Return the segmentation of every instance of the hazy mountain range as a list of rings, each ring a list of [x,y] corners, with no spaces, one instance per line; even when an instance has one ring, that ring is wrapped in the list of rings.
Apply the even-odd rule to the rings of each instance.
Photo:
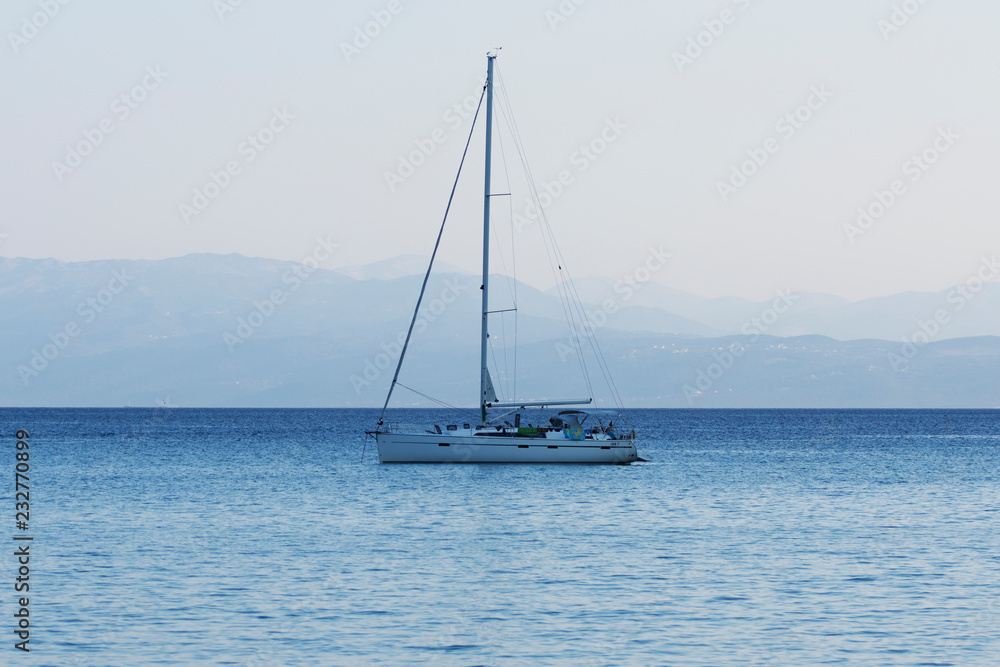
[[[292,262],[227,255],[198,254],[158,261],[113,260],[65,263],[53,260],[0,259],[0,404],[11,406],[232,406],[321,407],[382,405],[427,261],[414,255],[341,270],[314,269]],[[906,293],[855,302],[827,295],[792,292],[761,303],[735,298],[704,299],[653,282],[627,285],[592,276],[574,281],[625,405],[651,407],[998,407],[1000,358],[1000,284],[972,285],[936,293]],[[498,393],[525,398],[579,397],[590,394],[577,358],[591,349],[586,339],[572,337],[555,287],[547,292],[498,276],[491,283],[493,309],[519,308],[515,358],[513,313],[493,316],[491,353]],[[443,264],[431,279],[400,382],[448,403],[470,406],[478,390],[479,278]],[[608,397],[600,367],[588,360],[594,396]],[[428,405],[421,396],[398,388],[396,405]]]

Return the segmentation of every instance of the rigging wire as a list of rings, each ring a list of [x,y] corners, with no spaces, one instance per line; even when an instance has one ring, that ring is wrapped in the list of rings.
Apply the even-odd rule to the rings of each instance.
[[[574,308],[573,300],[564,283],[556,272],[556,265],[561,272],[564,262],[542,206],[535,185],[535,180],[527,159],[526,153],[512,110],[502,74],[498,69],[497,75],[500,91],[499,99],[502,110],[506,104],[506,112],[501,114],[510,131],[528,182],[528,191],[537,212],[541,232],[553,277],[571,336],[574,331],[581,331],[586,318],[581,316],[582,306]],[[577,358],[586,385],[592,396],[595,395],[583,357],[580,353]]]
[[[535,181],[531,173],[512,111],[502,75],[498,69],[498,77],[501,93],[501,115],[507,123],[520,153],[522,165],[529,179],[529,189],[541,223],[542,235],[545,242],[546,252],[550,254],[550,260],[554,257],[560,271],[565,273],[566,281],[561,281],[553,269],[553,276],[556,280],[557,289],[564,304],[564,309],[569,311],[568,321],[572,334],[578,317],[579,323],[574,342],[579,348],[581,367],[586,382],[593,395],[593,391],[583,358],[583,349],[579,339],[586,338],[593,352],[612,398],[619,410],[624,409],[620,394],[610,372],[610,368],[593,331],[587,332],[588,318],[583,307],[582,301],[570,274],[561,251],[550,226],[534,185]],[[508,111],[503,113],[505,103]]]
[[[509,391],[509,366],[507,362],[507,351],[504,313],[499,311],[501,326],[501,331],[503,338],[503,345],[502,352],[504,360],[504,372],[501,378],[507,385]],[[510,292],[510,280],[503,254],[501,250],[500,239],[495,225],[490,224],[496,242],[494,245],[497,249],[497,253],[499,254],[504,275],[508,277],[508,288]],[[500,374],[500,367],[496,362],[494,352],[494,365],[499,376]],[[492,220],[492,206],[491,208],[491,222]],[[508,191],[510,190],[508,182]],[[492,346],[492,339],[490,345]]]
[[[397,385],[423,397],[442,406],[449,408],[456,409],[461,409],[452,405],[440,400],[433,397],[429,395],[418,391],[399,382],[396,382]]]
[[[517,298],[517,275],[516,260],[517,256],[514,237],[513,200],[512,196],[508,200],[508,205],[510,229],[512,271],[512,279],[508,284],[512,292],[514,328],[513,343],[513,373],[511,377],[512,388],[510,393],[512,401],[517,395],[516,390],[517,368],[517,337],[518,321]],[[503,142],[503,131],[497,133],[508,192],[513,192]],[[498,108],[501,116],[505,115],[503,106],[500,104]],[[504,335],[506,343],[506,333],[504,328]],[[497,72],[499,77],[499,68]]]
[[[517,346],[516,335],[517,313],[517,295],[516,252],[513,236],[513,208],[512,199],[507,199],[507,205],[511,227],[511,271],[507,271],[507,265],[498,231],[498,225],[491,225],[495,242],[494,246],[500,258],[514,312],[515,337],[510,346],[506,332],[506,319],[504,311],[500,313],[500,323],[503,340],[502,349],[504,364],[503,380],[507,388],[507,393],[511,400],[516,396],[516,362]],[[503,133],[498,126],[496,136],[499,143],[507,193],[512,193],[512,184],[510,178],[503,141]],[[508,347],[513,347],[514,363],[514,371],[512,374],[508,357]],[[502,116],[504,108],[498,104],[496,109]],[[491,207],[491,224],[494,211]],[[495,363],[499,375],[500,366]]]
[[[504,362],[504,381],[506,384],[506,392],[508,397],[513,400],[514,396],[510,391],[511,387],[510,370],[508,362],[506,324],[505,312],[502,311],[499,313],[501,326],[502,344],[502,354]],[[499,373],[499,366],[496,361],[494,353],[494,365],[496,365]]]
[[[486,91],[487,86],[485,84],[473,120],[469,135],[449,198],[444,215],[424,279],[422,284],[421,289],[400,355],[394,375],[388,391],[386,399],[379,417],[378,425],[383,425],[383,418],[394,388],[398,381],[398,377],[413,330],[426,287],[441,240],[451,206],[467,153]]]

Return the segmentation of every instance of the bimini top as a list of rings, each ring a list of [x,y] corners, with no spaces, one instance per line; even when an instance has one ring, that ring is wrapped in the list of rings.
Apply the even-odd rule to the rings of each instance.
[[[550,422],[554,427],[559,428],[566,427],[572,429],[577,429],[581,428],[583,424],[590,416],[587,412],[579,410],[567,410],[559,412],[557,417],[550,418]]]

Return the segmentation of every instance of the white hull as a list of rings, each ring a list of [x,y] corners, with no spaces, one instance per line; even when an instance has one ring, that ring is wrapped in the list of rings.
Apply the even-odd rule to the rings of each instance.
[[[469,430],[465,436],[447,432],[440,434],[412,434],[393,432],[379,432],[375,434],[380,463],[485,463],[626,464],[639,460],[633,440],[576,440],[551,438],[530,438],[502,435],[471,435]]]

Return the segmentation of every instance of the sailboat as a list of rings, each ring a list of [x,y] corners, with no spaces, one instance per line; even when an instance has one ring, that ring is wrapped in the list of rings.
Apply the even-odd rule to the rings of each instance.
[[[626,428],[620,413],[617,430],[612,421],[604,427],[601,411],[588,411],[581,408],[591,405],[594,398],[567,400],[498,400],[488,368],[489,265],[490,207],[491,194],[491,175],[494,90],[494,63],[498,52],[489,52],[487,77],[483,92],[486,100],[486,127],[482,299],[481,358],[478,421],[434,426],[423,431],[400,428],[383,420],[403,362],[444,227],[443,221],[410,325],[376,430],[366,432],[375,438],[380,463],[500,463],[571,464],[629,464],[638,460],[635,430]],[[563,408],[546,420],[533,419],[538,425],[521,426],[522,410]],[[458,181],[457,175],[445,213],[446,222]],[[459,176],[473,135],[471,130],[459,168]],[[494,410],[507,410],[497,416]]]

